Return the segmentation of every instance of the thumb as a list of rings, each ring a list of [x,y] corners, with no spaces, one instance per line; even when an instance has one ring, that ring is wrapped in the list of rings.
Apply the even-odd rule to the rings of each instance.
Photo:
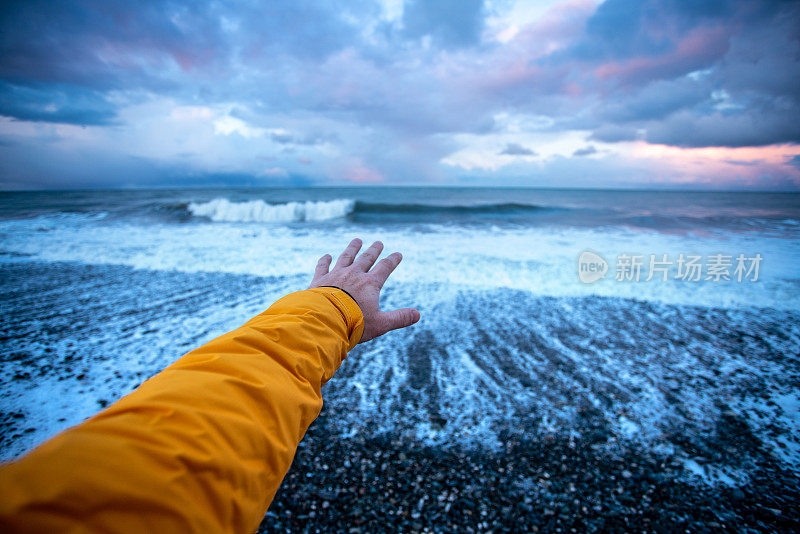
[[[411,308],[404,308],[385,312],[383,312],[383,324],[385,332],[410,326],[420,320],[420,313],[417,309]]]

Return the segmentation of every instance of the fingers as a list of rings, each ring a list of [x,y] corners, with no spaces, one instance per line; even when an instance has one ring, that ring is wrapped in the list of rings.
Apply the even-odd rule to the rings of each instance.
[[[402,260],[402,256],[398,251],[384,258],[377,263],[370,273],[374,276],[379,283],[379,286],[382,286],[391,274],[397,267]]]
[[[380,241],[376,241],[353,262],[353,267],[358,269],[363,272],[367,272],[372,267],[379,256],[383,249],[383,245]]]
[[[384,333],[393,330],[410,326],[419,321],[420,317],[420,312],[413,308],[404,308],[386,312],[380,312],[383,316],[382,324],[385,328]]]
[[[336,263],[334,268],[338,268],[350,266],[353,262],[356,255],[361,248],[362,244],[361,240],[357,238],[354,238],[339,257]]]
[[[324,254],[319,260],[315,270],[314,276],[314,280],[318,279],[326,274],[328,274],[330,265],[332,261],[332,257],[328,254]]]

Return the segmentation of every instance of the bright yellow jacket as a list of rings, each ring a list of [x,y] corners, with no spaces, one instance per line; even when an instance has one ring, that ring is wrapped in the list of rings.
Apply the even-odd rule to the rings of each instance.
[[[143,533],[204,532],[255,532],[292,461],[297,445],[322,408],[321,386],[331,378],[348,352],[359,342],[363,331],[363,316],[356,302],[344,292],[334,288],[317,288],[290,294],[241,327],[189,353],[101,413],[51,439],[22,458],[0,467],[0,532],[122,532]]]

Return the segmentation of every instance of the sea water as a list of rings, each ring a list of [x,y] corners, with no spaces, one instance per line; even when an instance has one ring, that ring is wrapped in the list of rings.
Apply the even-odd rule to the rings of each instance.
[[[697,470],[697,456],[718,446],[714,432],[723,418],[737,418],[756,447],[795,470],[800,460],[800,368],[800,194],[555,190],[484,188],[310,188],[7,193],[0,194],[0,359],[1,458],[9,459],[111,403],[191,349],[245,322],[285,293],[306,288],[317,259],[325,253],[338,254],[353,237],[384,242],[387,252],[401,251],[405,259],[384,288],[382,308],[417,306],[423,319],[412,328],[357,347],[322,393],[340,436],[394,434],[436,447],[499,447],[506,431],[570,434],[579,438],[595,431],[686,458],[687,472],[717,482],[747,479],[747,459]],[[578,258],[587,250],[607,264],[607,274],[591,284],[580,281]],[[697,280],[680,276],[679,261],[693,258],[704,268]],[[651,257],[667,265],[648,280]],[[723,277],[709,270],[723,258]],[[740,256],[750,271],[735,271]],[[630,270],[630,257],[641,269]]]

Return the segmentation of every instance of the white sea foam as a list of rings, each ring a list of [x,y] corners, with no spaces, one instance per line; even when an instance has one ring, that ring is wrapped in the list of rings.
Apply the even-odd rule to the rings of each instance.
[[[326,201],[291,202],[282,204],[269,204],[261,200],[256,200],[241,202],[232,202],[225,198],[217,198],[208,202],[198,203],[193,202],[189,204],[188,209],[194,216],[206,217],[216,222],[262,222],[266,223],[287,222],[320,221],[341,218],[352,212],[356,203],[349,199],[341,199]]]
[[[307,276],[321,254],[338,252],[356,235],[365,240],[382,239],[388,251],[401,250],[406,259],[392,278],[395,283],[420,283],[480,289],[505,288],[524,290],[536,295],[559,296],[597,295],[648,300],[669,303],[724,307],[751,306],[797,309],[800,304],[800,287],[795,266],[800,262],[800,243],[774,237],[731,235],[721,237],[676,235],[611,228],[468,228],[438,225],[416,228],[339,225],[322,228],[266,225],[259,223],[169,225],[165,224],[141,225],[106,221],[44,224],[36,219],[0,222],[0,261],[42,260],[125,265],[142,269],[191,272],[221,272],[279,277]],[[579,282],[576,263],[581,250],[592,249],[611,262],[621,253],[667,254],[674,259],[679,254],[763,254],[758,282],[684,282],[680,281],[620,282],[608,278],[590,285]]]

